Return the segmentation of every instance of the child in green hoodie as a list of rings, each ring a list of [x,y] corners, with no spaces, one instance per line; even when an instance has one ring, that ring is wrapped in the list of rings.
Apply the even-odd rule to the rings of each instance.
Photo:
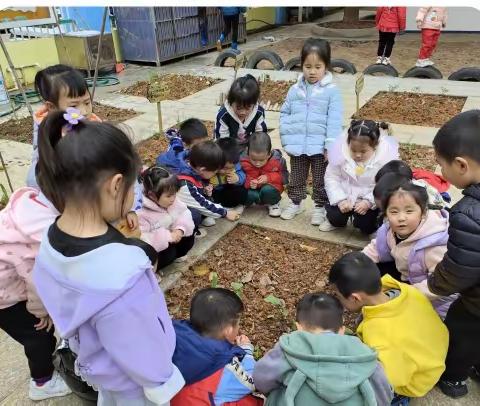
[[[311,293],[304,296],[297,305],[297,314],[296,319],[297,331],[282,336],[279,341],[255,366],[253,377],[257,390],[268,395],[266,406],[273,405],[277,406],[296,405],[300,406],[341,405],[362,406],[389,405],[393,397],[393,391],[377,358],[376,352],[361,342],[357,337],[344,335],[345,329],[343,325],[343,307],[337,298],[324,293]]]

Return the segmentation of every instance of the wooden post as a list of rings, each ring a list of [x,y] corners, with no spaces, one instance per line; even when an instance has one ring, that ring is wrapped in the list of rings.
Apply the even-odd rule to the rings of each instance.
[[[62,44],[64,48],[70,65],[72,65],[72,62],[70,54],[67,46],[66,45],[65,39],[62,32],[58,16],[57,12],[55,10],[54,15],[55,13],[56,24],[59,31],[59,34],[61,38]]]
[[[163,124],[161,108],[161,101],[157,101],[157,109],[158,121],[160,137],[163,133]]]
[[[101,54],[102,47],[102,43],[105,29],[107,13],[108,13],[108,7],[104,7],[104,11],[103,16],[101,30],[98,45],[98,50],[95,67],[91,96],[93,102],[98,76],[98,71]]]
[[[364,74],[362,73],[360,73],[356,81],[355,87],[356,99],[356,115],[357,117],[359,112],[360,106],[360,94],[364,87]]]

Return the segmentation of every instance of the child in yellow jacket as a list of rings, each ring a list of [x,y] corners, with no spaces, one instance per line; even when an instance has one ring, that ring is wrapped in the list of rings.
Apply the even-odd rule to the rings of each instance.
[[[414,287],[397,281],[387,274],[381,278],[379,269],[373,261],[361,252],[353,252],[345,255],[332,266],[329,276],[329,281],[333,285],[338,297],[347,310],[361,312],[362,320],[357,328],[357,334],[364,343],[377,350],[379,359],[383,365],[388,379],[396,394],[405,397],[422,397],[434,387],[445,368],[445,362],[448,346],[448,331],[426,297]]]

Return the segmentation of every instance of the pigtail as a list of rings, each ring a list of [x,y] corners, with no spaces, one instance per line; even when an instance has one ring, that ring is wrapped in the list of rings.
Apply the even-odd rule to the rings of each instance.
[[[392,134],[392,126],[388,123],[384,122],[380,122],[378,123],[379,129],[384,130],[390,137]]]

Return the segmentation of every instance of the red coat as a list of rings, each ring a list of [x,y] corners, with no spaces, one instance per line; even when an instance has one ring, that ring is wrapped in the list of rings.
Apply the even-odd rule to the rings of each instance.
[[[384,32],[393,32],[397,33],[400,31],[404,31],[406,26],[406,7],[377,7],[376,18],[376,26],[379,31]]]
[[[251,163],[248,156],[241,158],[241,165],[246,175],[245,188],[250,189],[250,181],[256,179],[262,175],[267,175],[267,184],[268,184],[276,188],[282,194],[285,185],[288,183],[288,171],[286,166],[286,162],[279,150],[276,149],[272,151],[271,156],[264,166],[258,168]]]

